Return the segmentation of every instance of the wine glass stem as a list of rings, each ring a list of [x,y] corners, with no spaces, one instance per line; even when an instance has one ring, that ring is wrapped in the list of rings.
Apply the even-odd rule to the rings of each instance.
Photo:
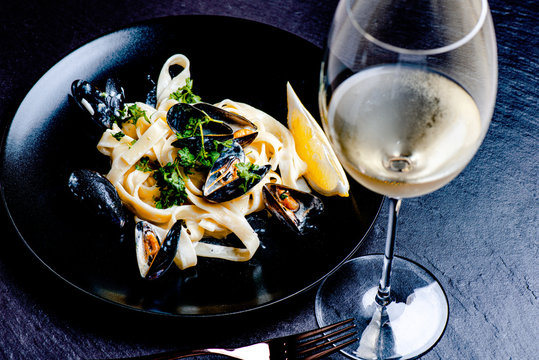
[[[385,306],[391,302],[390,287],[391,268],[394,255],[394,247],[395,243],[398,214],[401,203],[401,199],[389,198],[389,211],[387,232],[382,273],[376,297],[376,301],[380,306]]]

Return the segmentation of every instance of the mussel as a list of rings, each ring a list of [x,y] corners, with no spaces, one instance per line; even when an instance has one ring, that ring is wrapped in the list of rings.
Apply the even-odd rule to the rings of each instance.
[[[149,280],[153,280],[158,278],[166,272],[173,262],[178,247],[182,229],[183,221],[177,221],[169,231],[163,242],[159,237],[154,225],[146,221],[138,221],[135,227],[136,255],[140,273],[143,278]]]
[[[99,216],[106,219],[119,228],[123,228],[128,221],[127,213],[115,188],[111,182],[102,175],[95,171],[84,169],[80,169],[72,172],[67,183],[69,188],[76,198],[80,200],[83,204],[93,211]]]
[[[304,234],[311,225],[311,220],[323,212],[323,204],[322,200],[313,194],[294,189],[280,184],[272,183],[264,184],[263,191],[264,200],[267,209],[283,223],[287,225],[291,230],[300,235]]]
[[[125,96],[124,91],[117,79],[108,79],[106,83],[105,91],[100,90],[87,81],[83,80],[77,80],[72,83],[71,89],[72,95],[79,107],[88,113],[93,120],[103,129],[111,129],[114,119],[122,117],[120,112],[124,107],[124,102]]]
[[[208,118],[212,120],[202,126],[202,134],[204,137],[204,143],[205,149],[209,151],[214,150],[214,139],[222,142],[234,138],[242,147],[249,144],[257,137],[257,129],[255,125],[244,117],[207,103],[197,103],[193,104],[179,103],[170,108],[167,114],[167,121],[170,128],[175,132],[181,134],[185,134],[186,130],[191,133],[190,135],[176,140],[172,145],[179,148],[186,147],[195,152],[200,150],[201,143],[200,138],[201,134],[200,129],[192,129],[192,125],[198,120],[202,121]]]
[[[204,121],[207,115],[202,111],[189,104],[183,103],[178,103],[171,107],[167,113],[167,122],[172,131],[178,134],[184,134],[189,133],[189,135],[174,141],[172,145],[179,148],[188,147],[191,152],[196,154],[200,151],[202,143],[201,142],[201,134],[204,139],[204,146],[206,151],[210,151],[214,150],[214,139],[222,142],[233,138],[233,129],[222,121],[211,121],[200,127],[193,126],[198,121]]]
[[[246,157],[242,147],[237,141],[233,141],[232,146],[224,149],[210,170],[203,188],[203,195],[207,200],[218,203],[231,200],[244,194],[257,184],[267,174],[271,167],[270,165],[258,166],[253,166],[251,172],[254,176],[248,180],[239,176],[237,164],[245,164],[249,161]]]
[[[206,103],[201,102],[193,104],[194,107],[202,111],[210,117],[215,120],[221,121],[228,125],[233,131],[235,140],[243,147],[244,147],[252,143],[258,134],[256,125],[241,115],[231,112],[219,107]]]

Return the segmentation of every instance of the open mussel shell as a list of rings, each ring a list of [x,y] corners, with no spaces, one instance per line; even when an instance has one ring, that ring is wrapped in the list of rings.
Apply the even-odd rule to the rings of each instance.
[[[204,119],[207,115],[206,113],[192,105],[184,103],[177,103],[170,108],[167,113],[167,123],[172,130],[177,133],[183,133],[190,124],[190,119]],[[203,135],[212,135],[231,134],[233,133],[232,128],[222,121],[213,121],[203,126]]]
[[[202,142],[204,145],[204,149],[208,152],[216,150],[218,151],[222,147],[216,144],[215,139],[222,143],[233,138],[232,134],[217,135],[213,134],[214,135],[204,135],[203,140],[198,136],[183,138],[176,140],[171,145],[179,149],[187,147],[192,154],[197,154],[201,151],[202,147]]]
[[[120,111],[124,108],[124,102],[125,96],[123,88],[120,85],[118,80],[112,79],[108,79],[106,84],[105,91],[100,90],[87,81],[83,80],[75,80],[72,84],[71,89],[72,95],[79,107],[88,113],[93,120],[103,129],[111,129],[114,119],[121,117]]]
[[[256,125],[241,115],[231,112],[219,107],[206,103],[201,102],[191,105],[194,107],[202,111],[210,117],[215,120],[221,121],[231,127],[234,133],[234,138],[243,148],[253,142],[258,133]]]
[[[178,248],[183,221],[177,221],[169,231],[164,241],[160,239],[154,225],[146,221],[138,221],[135,227],[136,255],[140,273],[143,278],[149,280],[153,280],[158,278],[166,272],[172,264]]]
[[[202,111],[189,104],[183,103],[178,103],[171,107],[167,113],[167,122],[172,131],[179,134],[183,134],[190,124],[192,119],[199,119],[203,120],[207,115]],[[214,139],[223,142],[233,137],[233,129],[225,123],[220,121],[212,121],[202,126],[202,133],[204,141],[204,147],[206,151],[211,151],[215,150]],[[198,135],[179,139],[173,142],[172,145],[178,148],[182,148],[187,147],[192,153],[197,154],[201,149],[202,144],[201,137]]]
[[[296,233],[300,235],[304,234],[311,226],[311,221],[323,212],[323,204],[322,200],[313,194],[294,189],[280,184],[272,183],[264,184],[263,190],[263,194],[266,207],[279,221],[285,224]]]
[[[68,187],[77,199],[81,201],[85,206],[102,218],[106,219],[119,228],[123,228],[128,221],[127,213],[115,188],[111,182],[102,175],[95,171],[86,169],[79,169],[71,173],[68,182]]]
[[[271,167],[269,164],[258,168],[252,172],[256,174],[261,178],[253,181],[250,181],[245,189],[241,186],[246,181],[238,176],[237,171],[236,164],[246,162],[246,157],[242,147],[237,141],[234,141],[231,147],[224,150],[216,161],[210,170],[203,188],[203,197],[210,201],[218,203],[234,199],[244,194],[257,184],[267,174]]]

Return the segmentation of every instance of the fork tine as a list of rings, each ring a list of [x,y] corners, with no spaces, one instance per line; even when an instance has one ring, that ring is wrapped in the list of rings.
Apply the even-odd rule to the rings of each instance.
[[[304,358],[303,360],[311,360],[318,359],[325,356],[329,355],[357,341],[357,339],[352,339],[340,344],[332,347],[323,351],[316,353]]]
[[[348,319],[337,323],[326,326],[322,328],[300,334],[294,337],[295,343],[295,354],[298,356],[306,356],[302,359],[317,359],[335,352],[357,341],[357,337],[344,342],[341,342],[359,333],[356,331],[349,332],[357,326],[352,324],[339,329],[341,327],[348,324],[354,320],[352,319]],[[328,349],[322,350],[321,349],[328,347]],[[300,341],[300,340],[308,339],[305,341]]]
[[[300,346],[307,346],[321,341],[340,334],[352,329],[356,327],[355,325],[351,325],[349,326],[344,328],[328,334],[318,337],[312,339],[312,340],[301,342]],[[355,332],[350,334],[346,337],[348,337],[358,332]],[[333,342],[339,341],[341,339],[334,339]]]
[[[321,342],[322,340],[326,340],[331,337],[337,334],[329,334],[326,336],[314,339],[307,344],[305,343],[298,344],[298,348],[297,354],[302,355],[312,351],[317,350],[321,348],[336,344],[343,340],[351,337],[357,334],[357,330],[340,336],[336,338],[332,338],[328,341]],[[310,347],[305,348],[308,344]]]
[[[317,329],[301,333],[294,336],[296,340],[299,340],[319,334],[324,332],[341,326],[345,324],[347,324],[353,321],[352,317],[349,319],[343,320],[343,321],[328,325],[324,327]]]

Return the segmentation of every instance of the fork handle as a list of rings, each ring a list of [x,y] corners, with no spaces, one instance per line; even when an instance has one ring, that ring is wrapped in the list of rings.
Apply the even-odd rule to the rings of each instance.
[[[155,354],[151,354],[137,357],[122,358],[117,360],[170,360],[187,358],[197,356],[210,355],[215,353],[209,349],[196,349],[198,350],[174,351]]]
[[[197,356],[216,354],[224,355],[229,357],[244,360],[269,359],[269,348],[267,343],[259,343],[234,349],[228,349],[214,348],[191,350],[181,351],[174,351],[128,358],[118,359],[116,360],[171,360],[187,358]]]
[[[212,352],[206,349],[199,349],[195,350],[177,351],[165,352],[156,354],[152,354],[135,357],[133,357],[118,359],[116,360],[170,360],[179,359],[197,356],[208,355],[212,354]]]
[[[234,356],[228,355],[229,350],[223,349],[195,349],[197,350],[173,351],[146,355],[134,357],[121,358],[115,360],[171,360],[187,358],[197,356],[209,355],[214,354],[219,354],[228,356],[232,357]]]

